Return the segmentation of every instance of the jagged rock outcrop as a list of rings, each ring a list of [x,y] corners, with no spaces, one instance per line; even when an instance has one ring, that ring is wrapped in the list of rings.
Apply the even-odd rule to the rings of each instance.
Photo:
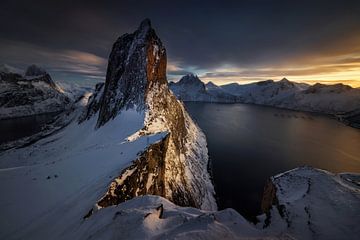
[[[18,73],[14,73],[7,71],[0,71],[0,119],[5,118],[19,117],[53,112],[59,112],[64,110],[71,105],[71,101],[52,80],[49,74],[32,64],[27,70],[25,76],[23,76]]]
[[[133,34],[125,34],[116,41],[110,54],[106,80],[104,87],[98,86],[95,95],[90,100],[88,109],[84,113],[80,120],[89,119],[98,113],[97,128],[100,128],[119,115],[124,111],[131,109],[144,113],[144,127],[127,139],[133,141],[140,137],[157,133],[166,133],[164,138],[160,142],[150,146],[129,168],[125,169],[119,177],[115,179],[109,189],[108,194],[99,201],[98,205],[106,205],[117,204],[122,201],[143,194],[158,194],[181,206],[191,206],[204,209],[216,209],[216,204],[213,196],[214,192],[207,169],[208,160],[205,136],[192,120],[182,105],[169,90],[166,77],[166,51],[161,41],[157,36],[149,20],[144,20]],[[141,171],[134,171],[141,166]]]

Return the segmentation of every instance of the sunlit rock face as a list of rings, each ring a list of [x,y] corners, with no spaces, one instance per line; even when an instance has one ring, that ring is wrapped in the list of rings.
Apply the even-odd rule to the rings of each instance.
[[[158,143],[149,146],[130,167],[122,172],[119,177],[114,180],[107,193],[97,204],[101,207],[109,206],[140,195],[153,194],[162,196],[181,206],[191,206],[204,209],[216,209],[216,204],[213,196],[214,192],[207,169],[208,159],[205,136],[189,116],[184,107],[169,90],[166,77],[166,51],[161,41],[156,34],[149,20],[144,20],[133,34],[125,34],[116,41],[110,54],[105,85],[103,87],[99,85],[94,95],[90,100],[89,107],[83,115],[79,122],[90,118],[98,113],[97,128],[100,128],[127,109],[134,109],[144,113],[144,127],[129,137],[127,141],[134,141],[139,138],[158,133],[164,133],[162,140]]]

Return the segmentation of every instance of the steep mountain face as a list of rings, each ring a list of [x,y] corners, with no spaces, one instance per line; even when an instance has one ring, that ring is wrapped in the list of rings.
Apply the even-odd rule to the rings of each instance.
[[[192,74],[188,74],[180,79],[178,82],[170,82],[169,86],[172,91],[180,100],[185,101],[193,101],[216,102],[236,102],[236,97],[223,91],[223,90],[219,88],[215,90],[213,86],[206,86],[197,76]]]
[[[129,137],[128,141],[132,142],[141,137],[164,132],[164,137],[160,142],[150,146],[129,168],[123,170],[120,176],[113,181],[107,193],[98,203],[99,207],[109,206],[139,195],[152,194],[163,196],[181,206],[191,206],[206,209],[216,209],[216,204],[213,196],[214,192],[207,169],[208,160],[205,137],[199,128],[194,123],[185,110],[183,106],[169,90],[166,77],[166,51],[151,25],[149,20],[145,20],[134,33],[121,36],[115,43],[109,58],[109,63],[104,87],[98,85],[94,96],[90,99],[88,108],[80,119],[81,122],[92,117],[97,117],[97,128],[101,128],[124,111],[131,109],[144,114],[144,127]]]
[[[138,30],[131,34],[126,34],[120,37],[114,44],[109,59],[104,92],[102,99],[102,104],[100,108],[100,114],[97,125],[101,126],[111,118],[115,117],[122,108],[131,108],[135,107],[139,110],[145,109],[145,102],[147,93],[156,85],[166,85],[166,52],[160,40],[156,35],[150,24],[149,20],[144,20],[141,24]]]
[[[52,80],[49,74],[32,64],[27,70],[25,76],[15,73],[10,72],[8,67],[0,72],[0,119],[5,118],[19,117],[46,113],[63,111],[71,105],[71,101]]]

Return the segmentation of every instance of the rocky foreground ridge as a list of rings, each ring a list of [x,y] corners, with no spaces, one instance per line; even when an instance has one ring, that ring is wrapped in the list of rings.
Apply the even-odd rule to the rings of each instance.
[[[238,213],[231,209],[214,212],[208,212],[197,209],[179,207],[160,197],[152,196],[139,197],[121,204],[112,209],[107,209],[99,213],[83,225],[79,232],[78,237],[91,236],[97,238],[118,239],[116,238],[132,239],[136,238],[141,239],[325,239],[357,239],[360,232],[359,222],[360,198],[360,174],[340,174],[336,175],[325,171],[308,167],[301,167],[275,176],[270,179],[264,194],[263,207],[265,214],[258,217],[261,221],[256,225],[249,223]],[[99,218],[105,222],[101,225],[95,223]]]

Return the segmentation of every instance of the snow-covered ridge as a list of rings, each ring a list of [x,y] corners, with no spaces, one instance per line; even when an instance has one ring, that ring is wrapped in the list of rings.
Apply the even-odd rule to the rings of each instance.
[[[227,209],[220,211],[206,211],[189,207],[180,207],[162,197],[149,195],[138,197],[112,207],[104,208],[94,212],[91,217],[85,219],[79,218],[79,213],[85,211],[84,202],[88,203],[96,196],[97,188],[87,187],[73,197],[66,200],[64,204],[59,204],[49,213],[10,235],[0,235],[5,236],[9,239],[39,239],[43,238],[60,239],[202,239],[316,239],[322,240],[357,239],[360,231],[359,223],[360,197],[359,174],[334,174],[321,170],[305,167],[301,167],[271,178],[274,194],[266,215],[259,216],[260,222],[255,225],[249,222],[233,209]],[[1,233],[6,225],[0,225]],[[96,165],[96,160],[91,162]]]
[[[268,231],[285,232],[297,239],[356,239],[360,233],[360,227],[358,223],[360,220],[360,174],[349,173],[335,174],[322,170],[316,169],[309,167],[301,167],[272,177],[265,190],[262,208],[268,214],[264,221],[264,225]]]
[[[17,70],[7,66],[1,68],[0,75],[0,119],[26,116],[38,114],[50,113],[63,111],[71,107],[72,101],[69,97],[65,95],[62,89],[53,81],[48,73],[34,65],[31,65],[26,71],[24,76],[20,75]]]

